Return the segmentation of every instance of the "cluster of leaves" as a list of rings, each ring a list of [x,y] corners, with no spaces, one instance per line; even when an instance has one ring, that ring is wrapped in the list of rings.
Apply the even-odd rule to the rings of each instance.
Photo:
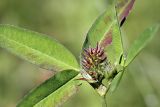
[[[42,68],[56,72],[56,74],[52,77],[27,94],[20,102],[17,107],[52,107],[58,106],[60,105],[76,92],[81,82],[78,78],[83,78],[80,72],[81,68],[73,55],[62,45],[55,40],[47,37],[47,35],[42,34],[31,31],[13,26],[9,25],[0,25],[0,46],[4,48],[22,58]],[[119,0],[115,3],[113,3],[107,7],[106,11],[97,19],[89,31],[86,37],[82,50],[82,52],[89,47],[96,47],[97,42],[101,44],[104,48],[104,52],[107,56],[108,60],[110,61],[111,65],[115,66],[116,74],[112,72],[110,78],[104,78],[101,84],[111,89],[111,91],[115,90],[121,78],[125,68],[146,45],[153,37],[158,29],[158,25],[155,25],[145,30],[133,44],[128,52],[127,57],[124,56],[123,46],[122,45],[121,32],[120,28],[123,24],[131,9],[133,5],[135,0]],[[99,94],[100,93],[98,89]]]

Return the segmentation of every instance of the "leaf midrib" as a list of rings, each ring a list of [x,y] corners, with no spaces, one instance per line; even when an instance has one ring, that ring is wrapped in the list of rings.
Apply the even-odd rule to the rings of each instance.
[[[23,43],[15,41],[15,40],[10,39],[6,37],[3,37],[6,35],[0,37],[7,39],[9,41],[14,42],[20,45],[21,46],[25,46],[23,47],[29,48],[34,51],[41,54],[54,60],[57,61],[57,62],[62,64],[66,66],[67,68],[67,66],[77,71],[79,71],[79,69],[65,63],[61,61],[60,61],[53,57],[48,55],[49,54],[45,54],[39,50],[37,50],[33,48],[23,44]],[[0,35],[4,35],[2,34],[0,34]]]

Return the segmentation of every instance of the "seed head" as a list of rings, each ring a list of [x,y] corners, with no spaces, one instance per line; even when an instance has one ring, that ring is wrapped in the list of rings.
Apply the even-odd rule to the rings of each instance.
[[[81,58],[82,60],[81,61],[82,69],[88,73],[92,78],[94,80],[98,81],[103,78],[103,73],[104,75],[103,71],[104,72],[107,65],[108,64],[107,57],[104,52],[104,48],[100,47],[100,46],[97,42],[97,46],[94,48],[88,47],[90,48],[84,49],[84,50],[82,54],[82,58]]]

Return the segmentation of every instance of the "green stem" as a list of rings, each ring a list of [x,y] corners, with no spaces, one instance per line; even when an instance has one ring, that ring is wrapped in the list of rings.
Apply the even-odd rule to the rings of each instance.
[[[103,96],[103,100],[102,107],[107,107],[107,105],[106,94]]]

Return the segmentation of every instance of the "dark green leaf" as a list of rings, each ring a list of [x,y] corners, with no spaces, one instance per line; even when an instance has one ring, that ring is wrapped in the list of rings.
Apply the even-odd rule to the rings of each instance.
[[[78,64],[74,56],[62,45],[55,40],[52,39],[47,37],[46,35],[35,32],[34,32],[20,28],[14,26],[8,25],[0,25],[0,46],[19,56],[24,59],[43,68],[54,71],[56,70],[60,70],[71,69],[78,70]]]
[[[77,77],[78,79],[78,72],[76,72],[73,70],[66,70],[58,73],[49,79],[47,80],[32,91],[26,96],[24,98],[17,106],[18,107],[51,107],[56,107],[60,105],[72,95],[75,94],[79,84],[79,80],[76,80]]]

